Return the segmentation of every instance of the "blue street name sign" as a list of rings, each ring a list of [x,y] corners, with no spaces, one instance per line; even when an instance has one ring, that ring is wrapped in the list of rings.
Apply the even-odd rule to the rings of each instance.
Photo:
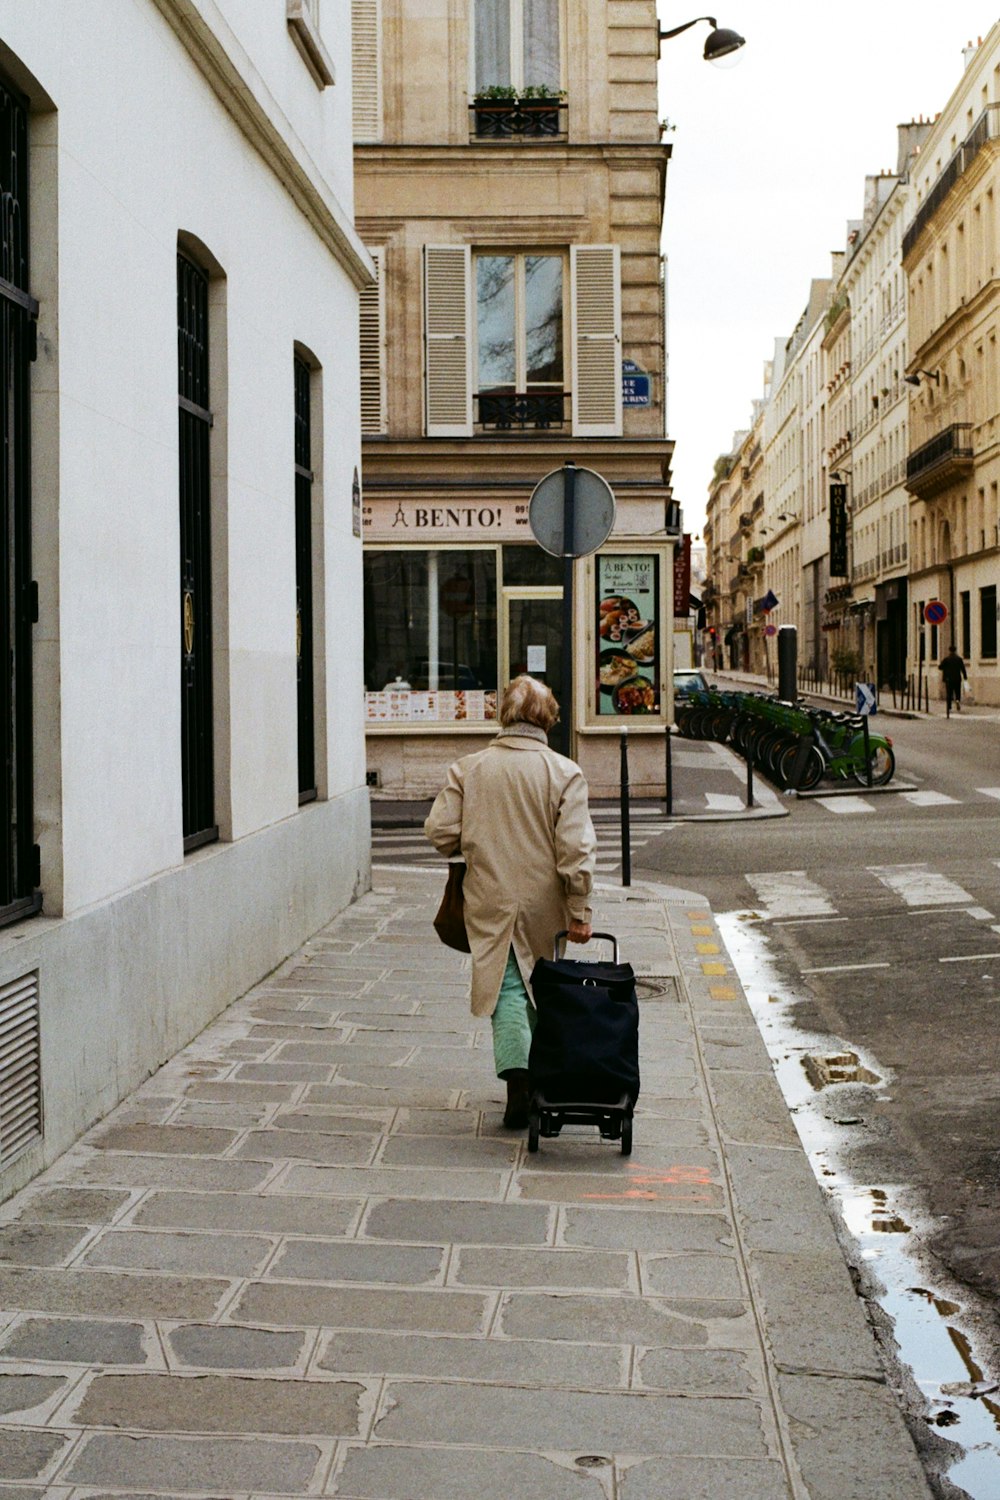
[[[856,712],[863,716],[874,716],[877,712],[876,684],[872,683],[859,683],[855,683],[856,705]]]
[[[642,371],[633,360],[622,359],[622,378],[623,406],[649,406],[651,401],[651,386],[649,374]]]

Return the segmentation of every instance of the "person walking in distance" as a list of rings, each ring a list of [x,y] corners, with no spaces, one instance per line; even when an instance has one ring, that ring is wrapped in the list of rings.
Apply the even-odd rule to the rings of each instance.
[[[953,643],[949,648],[948,653],[938,665],[944,680],[946,695],[946,715],[950,717],[952,702],[955,702],[956,712],[961,710],[961,688],[962,680],[968,678],[964,661]]]
[[[596,855],[596,838],[589,813],[587,785],[579,765],[548,747],[547,734],[558,718],[558,705],[548,686],[522,674],[511,681],[499,704],[500,732],[489,746],[454,762],[423,826],[428,838],[445,858],[460,852],[465,860],[464,911],[472,959],[471,1008],[475,1016],[492,1016],[495,1074],[508,1085],[504,1126],[520,1130],[528,1124],[528,1056],[536,1012],[527,986],[536,959],[550,952],[555,932],[567,929],[570,942],[585,943],[591,938],[591,894]]]

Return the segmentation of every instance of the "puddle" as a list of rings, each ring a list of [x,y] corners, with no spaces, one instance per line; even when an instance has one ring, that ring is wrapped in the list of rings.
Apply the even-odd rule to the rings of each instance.
[[[927,1403],[925,1419],[940,1437],[956,1445],[959,1453],[947,1471],[947,1479],[974,1500],[996,1500],[1000,1493],[1000,1387],[978,1363],[969,1333],[961,1324],[963,1302],[926,1285],[926,1272],[916,1257],[911,1225],[928,1226],[906,1184],[863,1185],[853,1181],[845,1164],[864,1118],[853,1111],[864,1107],[861,1088],[883,1096],[888,1081],[874,1059],[847,1048],[831,1050],[830,1038],[801,1031],[795,1024],[795,1002],[806,998],[778,971],[765,932],[749,913],[719,915],[717,921],[752,1008],[791,1114],[823,1191],[836,1196],[843,1219],[873,1280],[884,1288],[877,1300],[892,1322],[900,1354]],[[842,1089],[845,1112],[830,1117]]]

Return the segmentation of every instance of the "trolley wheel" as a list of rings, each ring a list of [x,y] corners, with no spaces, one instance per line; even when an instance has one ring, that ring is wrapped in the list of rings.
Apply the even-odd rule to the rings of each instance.
[[[630,1113],[623,1117],[621,1129],[621,1155],[631,1155],[633,1134],[632,1125],[632,1117]]]
[[[529,1153],[534,1153],[538,1152],[539,1142],[540,1118],[538,1110],[532,1110],[529,1114],[528,1134],[527,1145]]]

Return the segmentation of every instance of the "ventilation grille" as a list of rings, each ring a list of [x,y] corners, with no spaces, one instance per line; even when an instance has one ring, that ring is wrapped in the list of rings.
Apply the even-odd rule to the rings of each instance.
[[[0,1168],[42,1134],[42,1113],[38,974],[34,971],[0,987]]]

